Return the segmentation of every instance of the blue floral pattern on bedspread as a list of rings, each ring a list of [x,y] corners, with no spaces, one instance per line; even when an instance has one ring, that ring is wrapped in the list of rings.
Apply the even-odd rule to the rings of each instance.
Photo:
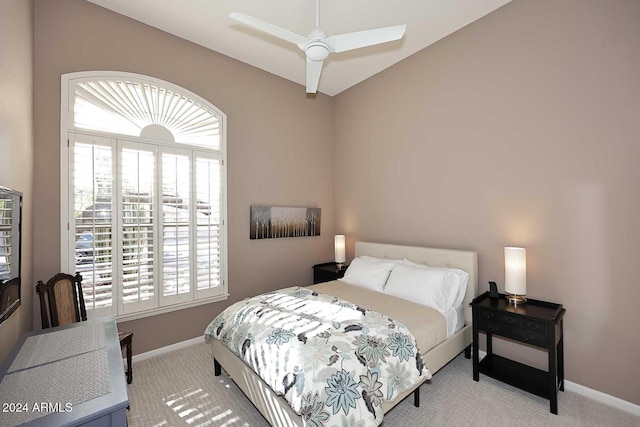
[[[304,425],[311,427],[338,427],[354,425],[378,426],[383,420],[383,401],[394,399],[406,389],[431,378],[431,374],[425,366],[414,336],[404,325],[382,314],[334,297],[299,287],[292,287],[246,299],[230,306],[213,320],[204,333],[217,339],[247,364],[279,395],[283,395],[294,411],[301,415]]]

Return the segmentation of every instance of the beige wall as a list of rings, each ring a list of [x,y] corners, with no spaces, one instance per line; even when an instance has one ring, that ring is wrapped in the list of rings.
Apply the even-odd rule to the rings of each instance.
[[[640,295],[637,270],[640,241],[640,167],[640,48],[640,3],[636,0],[516,0],[430,47],[334,98],[336,131],[335,178],[336,232],[346,232],[352,252],[354,239],[474,249],[478,251],[481,289],[486,291],[488,279],[504,287],[503,247],[510,244],[527,247],[529,297],[564,303],[566,308],[565,327],[566,378],[640,405],[638,306]],[[516,350],[505,343],[495,349],[546,367],[544,355]]]
[[[566,378],[640,405],[640,379],[634,364],[640,351],[635,312],[640,293],[634,268],[640,239],[637,159],[640,153],[639,84],[640,3],[634,0],[517,0],[339,96],[306,100],[302,87],[79,0],[35,1],[35,234],[34,278],[46,278],[59,269],[59,231],[56,226],[59,213],[59,80],[62,73],[85,70],[114,69],[151,75],[193,90],[223,110],[229,117],[229,235],[231,300],[122,324],[135,332],[136,353],[200,335],[207,322],[231,301],[279,286],[311,281],[310,264],[330,260],[335,202],[335,231],[347,233],[352,257],[355,239],[473,249],[479,251],[481,288],[490,280],[503,284],[503,245],[522,245],[528,249],[528,296],[560,302],[567,308],[565,328]],[[247,236],[250,204],[316,205],[323,208],[323,237],[251,242]],[[0,38],[1,54],[21,57],[10,69],[16,76],[3,90],[17,93],[15,102],[28,109],[30,67],[26,53],[30,44],[29,26],[18,25],[28,14],[28,7],[3,1],[2,30],[12,35]],[[28,113],[7,124],[7,111],[0,109],[3,157],[6,149],[5,134],[17,124],[21,139],[30,140]],[[544,354],[502,343],[496,350],[544,367]],[[23,313],[0,326],[0,337],[13,336],[27,329]],[[17,187],[30,180],[30,165],[18,170],[19,177],[0,171],[0,179]],[[11,159],[20,162],[32,154],[19,142],[10,142]]]
[[[33,138],[33,85],[32,81],[33,23],[32,2],[20,0],[2,0],[0,5],[0,184],[23,192],[23,238],[21,274],[22,278],[21,305],[7,320],[0,325],[0,363],[3,361],[21,334],[32,330],[32,314],[31,310],[33,297],[32,280],[32,234]]]
[[[332,260],[333,216],[332,176],[333,115],[331,98],[320,94],[316,99],[307,99],[303,87],[84,1],[76,0],[45,1],[35,0],[35,7],[35,176],[35,224],[36,242],[34,276],[45,280],[60,269],[59,192],[60,75],[64,73],[88,70],[118,70],[149,75],[174,83],[200,95],[222,110],[228,116],[228,199],[230,300],[120,324],[119,329],[134,331],[134,353],[139,353],[202,335],[207,323],[231,302],[279,287],[312,283],[312,264]],[[322,208],[322,233],[321,237],[249,241],[249,209],[251,204],[267,204],[287,206],[309,206]]]

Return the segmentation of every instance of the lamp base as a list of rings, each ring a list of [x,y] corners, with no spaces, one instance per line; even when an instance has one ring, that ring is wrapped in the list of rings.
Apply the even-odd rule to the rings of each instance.
[[[527,300],[526,299],[523,295],[507,294],[506,297],[508,303],[515,305],[521,304],[525,304]]]

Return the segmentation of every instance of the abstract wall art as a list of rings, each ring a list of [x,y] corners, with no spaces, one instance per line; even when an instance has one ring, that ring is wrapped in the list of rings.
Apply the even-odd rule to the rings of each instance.
[[[321,208],[289,207],[251,206],[250,211],[250,239],[260,239],[313,236],[319,236],[321,228]]]

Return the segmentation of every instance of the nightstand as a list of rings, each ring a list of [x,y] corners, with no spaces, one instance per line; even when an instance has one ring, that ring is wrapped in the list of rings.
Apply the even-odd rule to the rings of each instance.
[[[479,382],[479,373],[483,374],[539,396],[550,400],[550,413],[558,414],[557,392],[564,389],[563,319],[566,311],[562,305],[528,298],[526,303],[515,306],[508,303],[504,294],[500,294],[500,298],[494,299],[489,298],[489,293],[485,292],[471,302],[473,318],[473,379]],[[548,353],[548,371],[543,371],[492,353],[492,335],[500,336],[536,347],[546,349]],[[484,332],[486,336],[487,355],[479,361],[479,332]]]
[[[340,269],[335,262],[328,262],[330,263],[317,264],[313,266],[314,274],[313,282],[314,284],[336,280],[343,277],[346,270],[349,265],[343,263]]]

